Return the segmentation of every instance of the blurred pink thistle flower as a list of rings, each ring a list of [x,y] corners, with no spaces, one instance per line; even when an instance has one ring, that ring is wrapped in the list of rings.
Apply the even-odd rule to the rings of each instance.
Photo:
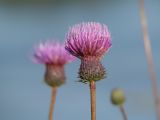
[[[57,42],[54,42],[48,41],[44,43],[40,43],[37,47],[36,45],[34,56],[34,60],[36,63],[47,64],[62,65],[63,65],[72,61],[76,58],[72,56],[73,55],[68,54],[64,47],[64,45]]]
[[[65,83],[65,79],[64,66],[65,64],[70,62],[74,60],[75,58],[75,57],[67,53],[67,52],[64,47],[64,45],[57,42],[54,42],[48,41],[44,43],[40,43],[35,49],[34,58],[34,62],[38,63],[45,64],[46,68],[45,77],[45,82],[49,85],[53,87],[56,87],[61,85]]]

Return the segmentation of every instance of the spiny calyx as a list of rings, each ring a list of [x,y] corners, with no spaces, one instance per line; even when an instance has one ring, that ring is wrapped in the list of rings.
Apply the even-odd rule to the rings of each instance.
[[[95,57],[89,57],[81,59],[81,64],[79,70],[79,78],[82,79],[78,82],[82,82],[85,83],[89,82],[93,80],[94,81],[98,81],[102,79],[104,79],[106,74],[105,69],[102,65],[99,59]]]
[[[56,65],[57,66],[53,65],[46,65],[45,80],[45,81],[49,86],[54,87],[58,87],[64,84],[65,82],[66,77],[65,79],[64,69],[64,66],[60,66]]]

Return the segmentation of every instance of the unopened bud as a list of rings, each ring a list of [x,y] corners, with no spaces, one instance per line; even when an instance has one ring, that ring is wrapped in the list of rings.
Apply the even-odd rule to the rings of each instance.
[[[124,93],[121,89],[115,88],[117,89],[113,89],[111,95],[111,100],[112,104],[117,105],[123,105],[126,99]]]

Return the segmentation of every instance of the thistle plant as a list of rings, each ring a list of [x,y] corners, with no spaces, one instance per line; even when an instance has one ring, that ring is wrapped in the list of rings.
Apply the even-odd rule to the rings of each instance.
[[[102,65],[100,61],[105,53],[107,53],[109,49],[111,46],[111,38],[110,34],[106,25],[103,25],[99,23],[93,22],[88,22],[86,23],[82,23],[74,25],[76,26],[71,27],[67,35],[66,41],[65,48],[68,52],[74,56],[75,56],[81,60],[81,64],[79,70],[79,78],[80,78],[79,82],[85,83],[89,83],[90,90],[91,104],[91,120],[96,120],[96,82],[105,78],[106,74],[105,68]]]
[[[51,96],[51,100],[49,112],[49,120],[52,120],[53,118],[53,111],[56,97],[57,89],[57,88],[65,83],[65,79],[66,79],[64,71],[64,65],[74,60],[74,57],[68,54],[65,49],[63,44],[61,44],[57,42],[51,42],[47,41],[49,42],[41,43],[35,48],[34,59],[34,61],[37,63],[44,64],[46,68],[45,75],[44,74],[44,79],[45,83],[51,87],[52,91]]]
[[[124,105],[126,99],[124,93],[121,89],[116,88],[112,90],[111,96],[111,100],[112,104],[118,106],[121,112],[124,119],[124,120],[128,120],[126,112],[123,105]]]

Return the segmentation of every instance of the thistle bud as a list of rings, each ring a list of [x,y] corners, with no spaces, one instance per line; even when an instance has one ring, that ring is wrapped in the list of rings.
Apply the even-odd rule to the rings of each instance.
[[[117,89],[113,89],[111,95],[111,100],[112,104],[117,105],[123,105],[126,99],[124,93],[121,89],[115,88]]]

